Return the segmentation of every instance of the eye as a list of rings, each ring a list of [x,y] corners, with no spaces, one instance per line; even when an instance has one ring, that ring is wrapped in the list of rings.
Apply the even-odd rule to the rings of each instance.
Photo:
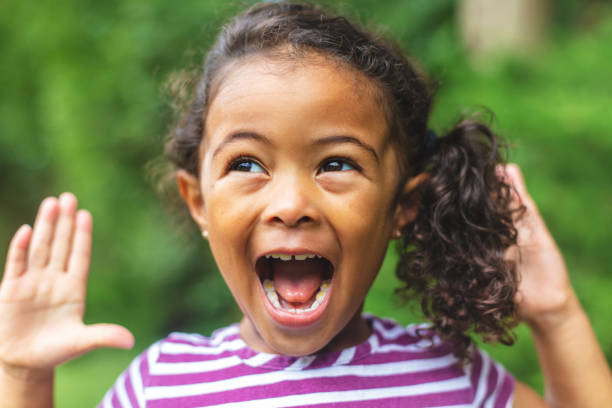
[[[340,158],[332,158],[323,162],[318,172],[318,173],[325,172],[338,172],[354,170],[359,170],[358,166],[346,159]]]
[[[259,164],[253,159],[246,157],[241,157],[234,160],[230,163],[228,167],[228,171],[250,172],[255,173],[263,173],[265,172],[261,165]]]

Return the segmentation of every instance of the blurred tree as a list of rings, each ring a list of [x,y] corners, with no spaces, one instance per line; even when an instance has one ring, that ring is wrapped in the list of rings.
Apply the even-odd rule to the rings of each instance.
[[[532,52],[541,47],[550,24],[551,14],[549,0],[462,0],[460,3],[458,16],[464,45],[473,58],[483,59],[490,55],[511,52]]]

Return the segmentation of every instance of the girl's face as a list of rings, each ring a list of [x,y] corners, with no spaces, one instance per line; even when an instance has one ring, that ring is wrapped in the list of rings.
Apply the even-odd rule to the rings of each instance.
[[[393,230],[401,224],[402,214],[393,205],[399,174],[395,152],[387,136],[388,127],[382,109],[373,94],[370,81],[364,76],[318,56],[312,56],[294,63],[251,57],[232,68],[222,80],[208,111],[201,155],[201,172],[199,180],[182,171],[179,175],[180,190],[200,228],[208,230],[211,249],[219,269],[244,315],[241,325],[241,334],[246,343],[256,350],[295,356],[311,354],[322,349],[338,350],[366,340],[370,330],[360,316],[362,304],[382,262]]]

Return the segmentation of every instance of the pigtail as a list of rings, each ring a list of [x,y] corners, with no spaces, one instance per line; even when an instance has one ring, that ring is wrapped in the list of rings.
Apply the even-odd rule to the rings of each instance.
[[[404,238],[400,246],[400,260],[396,274],[403,283],[398,292],[410,299],[420,296],[423,313],[433,324],[434,331],[455,345],[457,356],[465,360],[470,342],[469,332],[473,331],[488,341],[497,341],[510,346],[515,340],[511,330],[517,323],[517,309],[513,301],[518,284],[513,265],[504,259],[504,251],[517,241],[517,232],[512,222],[513,214],[521,209],[510,210],[510,187],[496,175],[496,166],[504,162],[502,139],[484,125],[472,120],[464,120],[456,125],[446,136],[425,143],[428,159],[423,170],[429,175],[416,189],[410,199],[417,207],[417,216],[404,230]]]

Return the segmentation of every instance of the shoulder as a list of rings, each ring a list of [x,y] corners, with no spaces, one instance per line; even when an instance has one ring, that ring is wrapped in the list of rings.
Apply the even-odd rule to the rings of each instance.
[[[470,360],[462,367],[454,354],[454,348],[452,344],[444,340],[433,331],[428,323],[411,324],[404,327],[393,320],[370,316],[366,316],[377,339],[375,352],[393,354],[398,359],[404,360],[405,364],[414,365],[416,370],[421,371],[421,378],[440,378],[440,384],[446,384],[466,390],[471,396],[472,406],[478,407],[482,406],[511,407],[515,386],[515,381],[512,375],[499,363],[493,360],[487,353],[476,346],[472,346]]]
[[[105,395],[100,407],[144,407],[146,402],[145,390],[151,387],[162,387],[173,381],[171,376],[178,375],[186,382],[195,374],[205,372],[208,367],[218,367],[226,363],[236,349],[244,348],[244,342],[240,339],[237,324],[216,331],[209,337],[198,334],[175,332],[154,343],[134,359],[128,367],[118,378],[111,389]]]
[[[235,351],[245,347],[244,341],[240,338],[238,324],[216,330],[210,337],[192,333],[174,332],[150,346],[141,356],[143,371],[149,374],[149,381],[144,384],[157,382],[153,378],[157,375],[173,372],[180,370],[179,365],[188,363],[192,365],[196,362],[209,363],[213,361],[233,356]]]
[[[389,346],[393,344],[398,345],[409,346],[408,349],[414,352],[422,351],[430,353],[433,349],[445,354],[452,354],[453,349],[450,343],[444,341],[431,329],[431,325],[427,323],[416,323],[405,326],[401,325],[393,319],[380,317],[369,315],[364,315],[372,330],[373,334],[380,345],[384,345]]]

